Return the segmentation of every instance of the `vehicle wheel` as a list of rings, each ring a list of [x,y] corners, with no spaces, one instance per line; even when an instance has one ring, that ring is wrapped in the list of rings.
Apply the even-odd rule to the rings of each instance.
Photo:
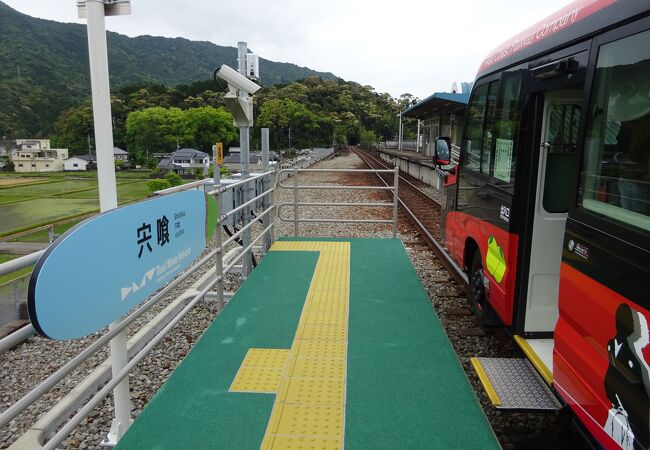
[[[480,251],[476,249],[471,262],[469,277],[469,298],[473,313],[476,319],[483,325],[490,306],[487,300],[487,296],[483,280],[483,265]]]

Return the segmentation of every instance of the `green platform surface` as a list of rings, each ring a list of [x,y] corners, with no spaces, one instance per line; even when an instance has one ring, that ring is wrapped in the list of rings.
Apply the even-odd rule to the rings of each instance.
[[[347,241],[351,242],[349,321],[345,429],[345,448],[350,449],[487,449],[500,447],[400,241],[393,239],[315,239],[314,241]],[[318,257],[318,252],[273,251],[268,253],[140,415],[119,443],[118,449],[256,449],[260,447],[275,399],[275,394],[232,393],[228,390],[249,348],[290,348]]]

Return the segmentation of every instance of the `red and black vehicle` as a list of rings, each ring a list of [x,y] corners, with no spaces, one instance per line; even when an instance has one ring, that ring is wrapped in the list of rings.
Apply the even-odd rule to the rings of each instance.
[[[535,354],[538,369],[602,447],[645,448],[650,447],[650,342],[648,323],[650,316],[650,2],[646,0],[578,0],[495,49],[481,65],[470,97],[460,161],[449,177],[447,203],[444,207],[444,240],[451,254],[467,272],[475,315],[486,323],[498,321],[508,327]]]

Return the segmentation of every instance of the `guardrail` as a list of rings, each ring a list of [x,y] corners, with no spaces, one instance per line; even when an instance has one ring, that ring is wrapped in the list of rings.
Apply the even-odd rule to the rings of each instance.
[[[206,264],[214,264],[214,269],[208,270],[208,279],[199,286],[190,289],[180,296],[190,299],[181,310],[164,323],[149,323],[144,325],[138,334],[147,331],[134,346],[140,348],[120,371],[109,378],[108,372],[88,376],[94,384],[82,389],[84,397],[58,401],[67,405],[62,409],[56,405],[39,419],[12,447],[54,449],[66,439],[69,434],[133,369],[203,297],[216,298],[218,313],[223,308],[226,296],[223,283],[225,274],[233,270],[238,262],[252,251],[256,243],[263,238],[273,240],[274,215],[275,205],[270,201],[264,201],[260,213],[250,222],[245,221],[242,228],[224,240],[219,226],[214,236],[214,247],[184,272],[140,305],[91,344],[32,389],[15,403],[0,414],[0,427],[5,426],[95,353],[110,343],[112,339],[131,325],[155,304]],[[219,213],[223,211],[221,197],[225,191],[237,189],[247,190],[257,179],[275,173],[268,171],[229,185],[218,186],[203,180],[160,191],[158,195],[166,195],[189,189],[203,188],[216,198]],[[258,200],[267,199],[275,190],[275,183],[273,179],[266,185],[262,193],[250,199],[246,198],[242,204],[219,216],[219,223],[243,210],[246,218]],[[250,233],[252,227],[263,220],[265,228],[224,265],[224,253],[226,246],[236,241],[245,233]],[[34,264],[45,250],[0,264],[0,275]],[[0,342],[0,349],[16,343],[11,334]],[[28,335],[21,331],[22,340],[34,332],[32,327]]]
[[[279,177],[283,172],[292,173],[294,182],[292,186],[283,185],[280,181],[277,186],[288,189],[293,189],[294,203],[283,203],[278,205],[278,219],[285,221],[293,221],[294,225],[294,235],[298,237],[299,223],[384,223],[392,225],[392,237],[396,238],[397,232],[398,191],[399,173],[399,167],[390,170],[370,169],[283,169],[278,172]],[[298,174],[302,172],[312,173],[393,173],[394,183],[392,187],[388,186],[341,186],[319,185],[312,186],[306,185],[300,186],[298,182]],[[298,189],[327,190],[389,190],[393,192],[393,202],[369,203],[360,202],[350,203],[345,202],[339,203],[307,203],[298,201]],[[392,207],[393,212],[392,220],[372,219],[303,219],[299,218],[299,207],[303,206],[366,207]],[[282,217],[281,212],[282,208],[288,206],[293,206],[294,210],[294,214],[293,219],[286,219]]]

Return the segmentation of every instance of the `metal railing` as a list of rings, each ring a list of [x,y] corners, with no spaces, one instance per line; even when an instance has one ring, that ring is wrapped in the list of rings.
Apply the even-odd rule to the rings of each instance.
[[[278,177],[284,172],[293,174],[293,186],[287,186],[278,181],[277,186],[283,188],[293,190],[293,203],[282,203],[277,206],[279,219],[285,221],[294,221],[294,235],[298,236],[300,223],[365,223],[392,224],[392,237],[396,238],[397,232],[398,191],[399,173],[399,167],[390,170],[376,169],[286,169],[278,171]],[[392,187],[388,186],[344,186],[322,185],[298,185],[298,173],[393,173],[394,182]],[[376,203],[358,202],[351,203],[347,202],[318,203],[298,202],[298,193],[300,189],[323,190],[377,190],[381,191],[388,190],[393,192],[393,201]],[[392,207],[392,220],[380,219],[307,219],[299,217],[299,207],[313,207],[315,206],[340,207]],[[294,214],[292,219],[283,218],[281,214],[282,207],[293,206]]]
[[[208,271],[211,279],[204,285],[186,292],[191,300],[166,323],[146,324],[142,327],[157,326],[158,332],[148,338],[142,348],[135,353],[123,369],[113,375],[101,388],[93,389],[93,393],[79,410],[80,402],[75,402],[65,414],[59,413],[43,426],[44,417],[50,413],[43,415],[33,427],[19,439],[24,441],[16,444],[24,448],[41,447],[47,449],[57,448],[75,428],[137,365],[203,297],[216,297],[217,313],[223,308],[225,298],[223,281],[225,274],[233,270],[238,262],[252,251],[255,243],[269,235],[273,242],[274,213],[275,207],[272,202],[264,202],[265,208],[252,220],[224,241],[220,225],[214,235],[214,247],[184,272],[146,300],[118,323],[110,328],[95,341],[24,395],[16,402],[0,414],[0,427],[4,426],[30,406],[94,354],[107,345],[116,336],[132,324],[154,305],[205,265],[213,263],[215,268]],[[246,189],[259,178],[273,174],[272,170],[229,185],[206,185],[207,181],[203,180],[164,190],[156,194],[166,195],[184,190],[204,187],[208,194],[215,197],[219,212],[223,212],[221,197],[225,191],[237,189]],[[263,222],[265,226],[250,243],[224,265],[225,248],[251,229],[254,225]],[[265,190],[259,195],[220,215],[219,223],[243,210],[252,209],[257,202],[266,198],[275,191],[274,180],[265,184]],[[45,250],[0,264],[0,275],[33,265]],[[59,430],[61,417],[70,418]],[[27,336],[34,333],[32,328]],[[27,338],[23,332],[20,337]]]

